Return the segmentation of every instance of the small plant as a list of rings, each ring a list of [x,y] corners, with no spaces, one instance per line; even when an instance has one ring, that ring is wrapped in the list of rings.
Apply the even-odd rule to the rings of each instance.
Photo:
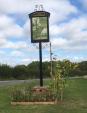
[[[61,102],[63,99],[63,95],[64,89],[66,85],[66,79],[70,73],[71,70],[77,68],[77,65],[73,65],[70,61],[66,60],[62,60],[64,61],[57,61],[55,62],[54,71],[54,76],[52,77],[53,79],[53,83],[51,84],[51,88],[52,88],[54,92],[56,97],[56,101],[58,101],[60,98]]]
[[[18,100],[18,102],[22,101],[26,101],[30,100],[32,92],[31,88],[32,90],[32,86],[26,85],[24,86],[26,87],[19,88],[21,87],[17,87],[17,86],[12,88],[11,93],[11,100],[15,102],[17,102]]]
[[[15,89],[12,93],[11,95],[12,99],[12,101],[16,101],[14,102],[19,101],[19,102],[22,101],[24,98],[24,96],[21,90],[17,89]]]
[[[16,88],[18,87],[14,88],[13,89],[11,93],[11,98],[13,102],[46,102],[55,101],[55,96],[53,92],[49,89],[47,87],[47,90],[42,92],[38,91],[37,93],[37,91],[33,91],[34,88],[29,86],[25,86],[24,88]]]

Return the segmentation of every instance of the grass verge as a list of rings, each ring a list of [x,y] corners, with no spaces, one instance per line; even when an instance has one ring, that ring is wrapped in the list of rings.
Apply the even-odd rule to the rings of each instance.
[[[78,79],[80,78],[76,79],[71,79],[66,82],[68,82],[68,86],[65,90],[64,95],[64,99],[62,103],[59,102],[57,105],[27,105],[29,106],[16,105],[14,106],[10,104],[11,100],[10,95],[10,93],[12,86],[6,86],[0,87],[0,113],[25,113],[23,112],[28,113],[34,113],[32,112],[37,113],[87,113],[87,79],[82,78]],[[27,84],[26,83],[18,85],[18,87],[21,87]],[[38,83],[34,82],[32,84],[38,85]],[[45,81],[46,86],[48,83],[48,81]]]

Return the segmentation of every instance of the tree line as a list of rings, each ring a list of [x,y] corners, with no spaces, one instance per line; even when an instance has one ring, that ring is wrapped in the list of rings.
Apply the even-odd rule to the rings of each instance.
[[[39,62],[37,61],[35,61],[31,63],[26,66],[27,65],[18,65],[13,67],[6,64],[1,64],[0,67],[0,79],[6,80],[7,79],[26,79],[39,78]],[[71,69],[68,74],[68,76],[74,77],[75,76],[82,76],[87,75],[87,61],[83,61],[78,63],[69,62],[71,61],[67,60],[69,63],[69,65],[76,65],[78,66],[74,69]],[[54,74],[55,68],[56,63],[60,63],[59,62],[63,65],[62,66],[66,65],[64,61],[64,60],[62,61],[57,61],[47,62],[43,62],[42,71],[43,69],[43,76],[44,78],[48,78],[52,76],[50,74],[51,66],[51,62],[52,64],[52,74]],[[66,68],[68,68],[67,66]]]

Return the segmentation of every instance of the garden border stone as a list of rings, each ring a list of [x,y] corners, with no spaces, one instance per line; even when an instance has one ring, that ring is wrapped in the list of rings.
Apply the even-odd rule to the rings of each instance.
[[[41,105],[39,104],[47,105],[52,104],[50,105],[55,104],[57,103],[55,101],[51,101],[49,102],[11,102],[11,105],[31,105],[38,104]]]

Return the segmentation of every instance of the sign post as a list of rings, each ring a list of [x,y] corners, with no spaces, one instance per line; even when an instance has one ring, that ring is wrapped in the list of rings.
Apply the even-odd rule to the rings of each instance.
[[[43,81],[42,66],[42,42],[49,42],[49,19],[50,13],[45,11],[36,11],[30,14],[29,15],[31,26],[31,42],[34,43],[39,43],[39,52],[40,66],[40,84],[41,88],[43,85]]]
[[[43,86],[43,79],[42,66],[42,44],[43,43],[39,42],[39,53],[40,65],[39,63],[40,69],[39,67],[40,71],[40,86]]]

